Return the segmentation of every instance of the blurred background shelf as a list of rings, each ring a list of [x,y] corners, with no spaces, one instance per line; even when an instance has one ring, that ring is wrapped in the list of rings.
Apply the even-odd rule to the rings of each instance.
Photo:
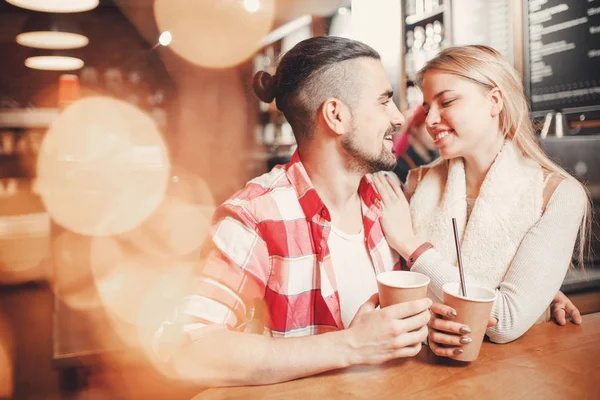
[[[439,7],[432,11],[419,14],[408,15],[405,20],[407,26],[427,23],[432,22],[438,17],[442,16],[445,10],[445,7]]]
[[[0,110],[0,128],[47,128],[58,116],[59,112],[58,108],[37,108],[33,109],[23,108],[17,109],[8,109]]]

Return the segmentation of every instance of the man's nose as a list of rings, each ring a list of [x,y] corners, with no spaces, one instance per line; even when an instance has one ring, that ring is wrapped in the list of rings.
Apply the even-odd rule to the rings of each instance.
[[[405,124],[406,120],[405,116],[401,113],[397,107],[395,107],[395,111],[392,118],[391,123],[394,126],[401,126]]]

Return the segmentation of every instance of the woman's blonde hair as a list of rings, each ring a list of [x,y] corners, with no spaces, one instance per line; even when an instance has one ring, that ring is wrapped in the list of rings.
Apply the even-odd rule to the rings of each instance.
[[[529,106],[525,96],[522,83],[517,73],[507,60],[495,49],[481,45],[470,45],[447,48],[429,62],[418,72],[416,81],[417,87],[422,88],[423,78],[426,73],[434,70],[459,76],[479,84],[488,89],[498,88],[503,96],[503,108],[499,115],[501,131],[505,138],[510,138],[525,156],[537,162],[542,168],[563,178],[574,180],[579,185],[587,200],[583,219],[579,229],[578,252],[578,262],[582,269],[590,248],[590,239],[592,218],[588,191],[585,186],[549,158],[540,147],[529,114]]]

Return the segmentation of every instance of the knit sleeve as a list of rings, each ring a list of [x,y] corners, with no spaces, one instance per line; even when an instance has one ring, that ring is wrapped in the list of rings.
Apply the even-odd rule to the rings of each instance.
[[[492,342],[507,343],[520,337],[532,326],[548,306],[560,288],[569,266],[582,218],[586,208],[587,198],[576,182],[565,178],[558,186],[550,199],[543,215],[524,237],[503,280],[496,290],[496,296],[491,315],[498,320],[498,324],[486,332]],[[456,281],[456,267],[449,263],[435,249],[422,254],[411,270],[429,275],[431,282],[431,290],[438,299],[442,298],[442,287],[444,283]],[[465,276],[467,283],[480,283],[471,276]]]

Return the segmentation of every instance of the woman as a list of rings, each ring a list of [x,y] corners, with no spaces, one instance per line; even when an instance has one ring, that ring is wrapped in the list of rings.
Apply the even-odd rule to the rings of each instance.
[[[427,129],[440,151],[440,159],[426,166],[412,170],[407,179],[410,207],[399,188],[379,173],[375,179],[385,207],[382,223],[389,242],[416,272],[424,273],[431,277],[430,294],[439,301],[442,297],[442,284],[459,280],[451,219],[457,218],[466,281],[497,290],[487,334],[493,342],[504,343],[517,339],[533,325],[548,307],[560,287],[568,269],[577,237],[579,245],[579,260],[582,265],[589,224],[589,201],[584,186],[548,158],[538,146],[528,114],[528,107],[519,78],[508,62],[496,50],[483,46],[466,46],[446,49],[419,71],[418,82],[423,91]],[[452,321],[454,310],[437,303],[431,310],[437,315],[430,323],[429,343],[435,354],[451,357],[462,353],[461,344],[470,342],[469,328]],[[564,319],[565,311],[558,309],[555,314],[558,320]]]

